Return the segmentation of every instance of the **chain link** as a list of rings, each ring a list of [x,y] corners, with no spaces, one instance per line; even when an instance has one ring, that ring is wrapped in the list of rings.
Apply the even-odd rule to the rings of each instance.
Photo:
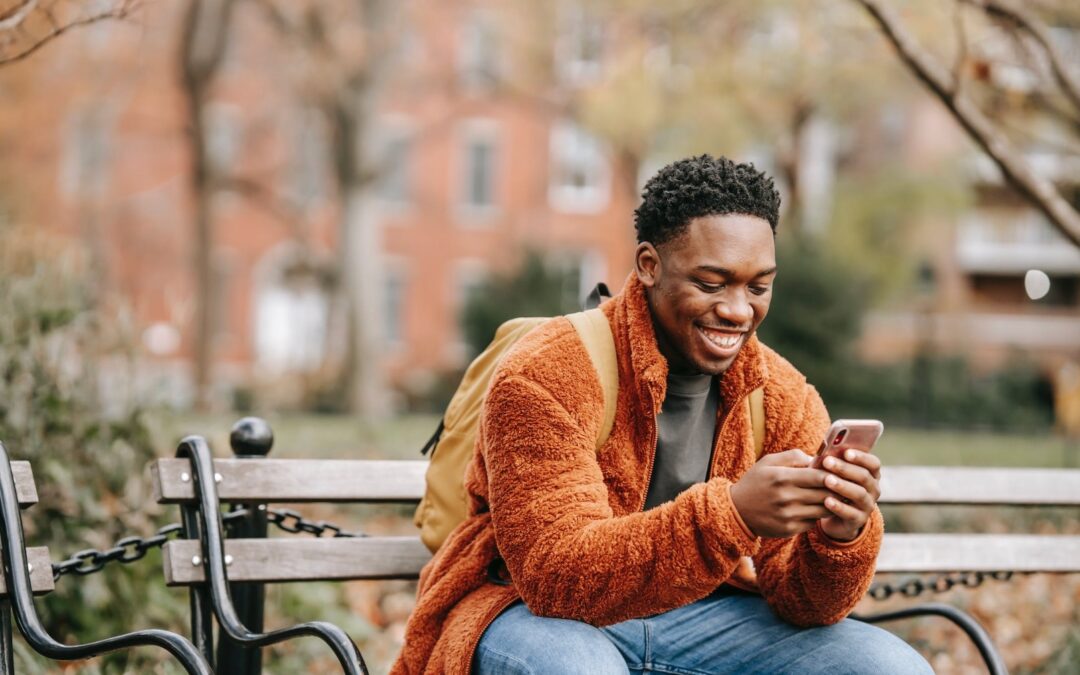
[[[105,550],[87,549],[75,553],[69,559],[52,564],[54,582],[64,575],[72,574],[83,576],[99,572],[107,565],[114,562],[129,564],[142,559],[150,550],[160,548],[169,540],[177,537],[183,529],[180,523],[172,523],[157,530],[155,534],[149,537],[129,536],[118,540],[113,547]],[[319,538],[328,532],[334,537],[367,537],[364,533],[347,532],[337,525],[324,521],[308,521],[298,512],[286,509],[267,509],[267,520],[285,532],[310,534]],[[250,512],[246,507],[222,514],[223,524],[229,525],[248,516]]]
[[[68,559],[52,565],[54,581],[67,574],[74,574],[83,576],[95,573],[101,570],[108,564],[114,562],[129,564],[143,558],[149,550],[163,546],[170,538],[174,538],[182,529],[178,522],[161,527],[155,534],[149,537],[130,536],[118,540],[113,547],[105,550],[87,549],[77,552]]]
[[[302,533],[320,537],[328,533],[335,538],[360,538],[370,536],[361,532],[351,532],[343,530],[340,526],[326,521],[311,521],[304,519],[300,513],[289,509],[267,509],[267,520],[283,531],[296,534]]]
[[[967,572],[951,575],[937,575],[925,578],[912,578],[897,583],[881,582],[875,582],[868,591],[868,595],[876,600],[884,600],[896,595],[902,595],[908,598],[914,598],[928,592],[937,593],[944,593],[958,586],[973,588],[980,586],[988,579],[999,581],[1007,581],[1012,578],[1013,573],[1008,571],[996,571],[994,572]]]

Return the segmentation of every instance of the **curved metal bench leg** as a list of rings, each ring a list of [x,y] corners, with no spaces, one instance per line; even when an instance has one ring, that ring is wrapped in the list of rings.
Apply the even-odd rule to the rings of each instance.
[[[910,608],[866,616],[852,614],[850,618],[869,623],[875,623],[905,619],[926,615],[936,615],[947,619],[962,629],[972,641],[980,653],[991,675],[1007,675],[1008,671],[989,634],[970,614],[950,605],[939,603],[929,603]]]
[[[190,458],[195,489],[201,513],[200,539],[207,567],[206,577],[214,612],[221,628],[232,640],[246,646],[262,647],[300,636],[314,636],[322,640],[330,647],[347,675],[367,675],[368,671],[359,650],[344,630],[330,622],[316,621],[264,633],[251,632],[240,620],[230,594],[226,575],[223,530],[219,501],[214,476],[212,455],[204,437],[190,436],[182,440],[177,451],[177,457]]]
[[[14,675],[12,634],[11,611],[10,601],[5,597],[0,599],[0,668],[5,675]]]
[[[66,645],[57,641],[49,635],[42,625],[34,607],[20,513],[13,476],[6,447],[0,442],[0,530],[4,576],[18,626],[29,645],[40,654],[55,660],[77,660],[93,657],[109,651],[136,646],[158,646],[164,648],[182,664],[190,675],[214,675],[208,663],[190,642],[178,634],[158,629],[143,630],[79,645]]]

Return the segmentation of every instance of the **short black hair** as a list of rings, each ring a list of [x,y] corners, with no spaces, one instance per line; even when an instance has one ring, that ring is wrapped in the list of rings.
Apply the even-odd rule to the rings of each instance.
[[[646,183],[642,195],[642,202],[635,212],[635,225],[638,243],[648,242],[656,246],[671,240],[681,234],[692,220],[699,217],[715,215],[741,214],[759,217],[767,221],[775,233],[778,222],[781,199],[772,179],[749,163],[737,163],[724,157],[715,158],[707,154],[676,161],[664,167]]]

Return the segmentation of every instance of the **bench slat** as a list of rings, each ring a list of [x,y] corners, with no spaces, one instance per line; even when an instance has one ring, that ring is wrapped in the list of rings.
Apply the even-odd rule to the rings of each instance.
[[[879,572],[1011,571],[1026,572],[1080,572],[1080,536],[1073,535],[901,534],[885,535],[877,567]]]
[[[10,464],[15,482],[17,499],[20,506],[24,508],[38,502],[38,495],[35,484],[31,465],[29,461],[21,460],[17,461],[11,461]]]
[[[293,502],[418,501],[423,493],[427,461],[360,460],[235,459],[215,459],[215,470],[224,478],[218,487],[221,500],[227,502],[252,501]],[[1063,469],[932,467],[892,466],[883,471],[881,503],[1042,505],[1068,506],[1080,505],[1080,469]],[[187,459],[163,459],[155,462],[151,469],[156,497],[160,503],[178,503],[195,499],[191,481],[182,481],[182,475],[192,473]],[[22,470],[29,473],[28,463],[16,462]],[[32,480],[27,480],[28,489],[33,490]]]
[[[33,567],[30,573],[32,591],[36,594],[43,594],[54,590],[54,584],[49,549],[45,547],[26,547],[28,563]],[[0,596],[7,596],[7,591],[5,577],[0,573]]]
[[[254,581],[277,582],[316,580],[415,578],[432,555],[417,537],[369,537],[365,538],[249,539],[226,540],[226,554],[234,557],[227,569],[228,579],[235,581]],[[172,540],[165,545],[163,561],[167,585],[185,585],[205,580],[205,565],[193,565],[193,557],[203,555],[200,542],[193,540]]]
[[[235,539],[226,541],[226,553],[235,559],[227,570],[232,581],[262,581],[266,582],[392,578],[414,578],[431,556],[417,537],[372,537],[356,539]],[[1016,571],[1021,572],[1080,572],[1080,535],[1009,535],[889,534],[885,538],[877,568],[878,572]],[[196,540],[174,540],[166,544],[164,561],[166,581],[170,585],[185,585],[204,581],[204,566],[192,564],[192,557],[201,555],[201,546]]]
[[[261,458],[257,459],[215,459],[215,471],[223,477],[218,486],[219,497],[223,502],[264,501],[280,503],[321,502],[396,502],[420,501],[424,487],[424,475],[429,463],[425,461],[378,460],[310,460]],[[159,503],[178,503],[195,500],[192,481],[182,481],[183,474],[191,475],[190,461],[186,459],[160,459],[150,465],[155,495]]]
[[[1080,505],[1080,469],[987,468],[890,466],[883,470],[881,503],[977,504],[1048,505],[1062,506]]]

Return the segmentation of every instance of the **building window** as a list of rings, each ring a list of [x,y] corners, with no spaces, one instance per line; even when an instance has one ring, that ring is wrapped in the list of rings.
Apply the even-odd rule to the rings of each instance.
[[[605,37],[603,24],[599,17],[589,12],[579,4],[573,4],[564,8],[560,15],[560,37],[556,41],[555,59],[558,76],[565,85],[583,86],[593,83],[601,77]]]
[[[406,276],[403,269],[395,267],[388,267],[385,272],[384,283],[384,337],[388,346],[395,347],[402,345],[405,341],[404,322],[404,306],[406,286]]]
[[[322,365],[326,351],[331,301],[332,276],[327,263],[319,260],[306,250],[287,244],[277,246],[256,267],[254,320],[253,333],[256,360],[260,368],[270,376],[313,372]]]
[[[573,123],[559,123],[552,129],[550,145],[551,165],[551,176],[549,190],[549,198],[552,208],[560,211],[594,213],[606,207],[609,201],[611,177],[602,144],[598,139]]]
[[[327,140],[327,130],[319,112],[311,107],[292,111],[287,118],[289,126],[288,133],[291,143],[291,151],[288,167],[284,174],[283,192],[287,195],[290,201],[304,209],[312,208],[328,197],[326,186],[329,181],[326,174],[330,152]]]
[[[496,174],[498,158],[497,130],[491,122],[475,120],[465,126],[462,138],[462,185],[461,204],[471,213],[492,211],[496,205]]]
[[[412,201],[411,180],[411,169],[412,139],[407,135],[402,133],[390,137],[385,143],[380,162],[379,189],[379,196],[386,203],[397,205],[407,205]]]
[[[462,82],[467,89],[476,90],[492,87],[499,80],[499,45],[498,34],[494,19],[490,14],[474,10],[467,17],[460,33],[459,58],[458,68]]]
[[[489,269],[484,260],[470,258],[455,260],[451,289],[451,302],[458,319],[458,339],[447,342],[446,357],[453,366],[463,365],[477,355],[472,350],[465,337],[465,311],[469,302],[479,291],[488,280],[490,275]]]
[[[104,110],[104,106],[79,109],[68,115],[63,143],[64,152],[59,181],[62,193],[68,197],[101,196],[105,191],[109,181],[109,168],[112,140],[112,121]]]
[[[244,128],[241,111],[236,105],[220,103],[212,103],[206,107],[204,121],[206,132],[206,153],[210,164],[216,170],[224,172],[231,168],[238,156],[243,143]]]
[[[313,283],[297,280],[283,281],[264,288],[260,293],[257,300],[255,337],[257,358],[260,365],[272,374],[297,373],[311,372],[318,368],[323,359],[329,306],[329,298],[322,288]]]

